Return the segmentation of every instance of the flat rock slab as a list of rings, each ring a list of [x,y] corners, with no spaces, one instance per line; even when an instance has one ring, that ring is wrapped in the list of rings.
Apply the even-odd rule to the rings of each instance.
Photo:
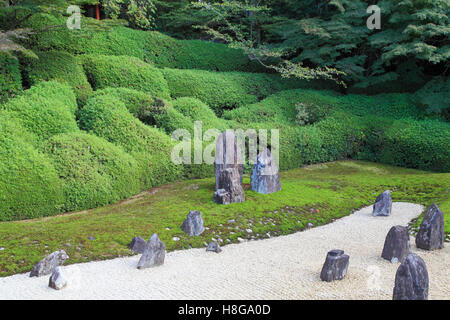
[[[342,280],[345,276],[347,272],[349,264],[349,256],[345,254],[343,250],[332,250],[328,252],[328,253],[324,264],[321,273],[320,277],[322,281],[331,282],[335,280]]]
[[[267,149],[259,154],[258,154],[256,163],[253,167],[251,177],[251,189],[256,192],[263,194],[268,194],[277,192],[281,190],[281,185],[278,167],[275,162],[270,151]]]
[[[69,257],[64,250],[56,251],[47,256],[43,259],[34,265],[30,273],[30,277],[38,277],[51,274],[58,266],[63,264]]]
[[[393,292],[393,300],[428,300],[429,282],[429,278],[427,268],[425,262],[416,254],[410,253],[398,268],[395,278],[395,286]]]
[[[444,217],[443,213],[440,209],[436,204],[432,204],[428,209],[422,222],[420,226],[419,231],[416,237],[416,246],[421,249],[430,250],[442,249],[444,246],[445,235],[444,228]]]
[[[405,259],[409,252],[410,248],[410,238],[407,227],[401,226],[393,226],[387,234],[382,253],[381,257],[393,263],[401,262]]]
[[[391,197],[390,192],[388,189],[381,194],[377,197],[375,203],[373,207],[373,216],[388,216],[391,214],[392,208],[392,201]]]
[[[183,222],[181,226],[181,229],[187,234],[191,236],[198,236],[202,234],[205,230],[204,225],[204,223],[201,212],[193,210],[189,212],[186,218]]]
[[[166,248],[163,242],[159,238],[157,234],[153,234],[149,240],[147,246],[138,263],[137,269],[143,269],[163,265],[165,257],[166,252]]]

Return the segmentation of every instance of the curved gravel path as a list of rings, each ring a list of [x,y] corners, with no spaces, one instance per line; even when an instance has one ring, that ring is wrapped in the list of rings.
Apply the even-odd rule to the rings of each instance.
[[[56,291],[47,287],[49,277],[30,278],[25,273],[0,279],[0,299],[391,299],[395,275],[399,264],[392,264],[380,257],[386,234],[393,225],[405,225],[423,211],[423,206],[407,203],[394,203],[391,217],[371,217],[372,205],[331,224],[286,236],[225,246],[220,254],[206,252],[204,248],[167,253],[164,266],[145,270],[136,270],[139,256],[64,266],[61,271],[70,283],[64,290]],[[430,278],[430,299],[450,299],[450,245],[439,251],[429,252],[417,249],[411,236],[412,251],[418,253],[426,262]],[[330,283],[320,281],[319,274],[328,251],[335,248],[344,250],[350,257],[349,273],[343,280]]]

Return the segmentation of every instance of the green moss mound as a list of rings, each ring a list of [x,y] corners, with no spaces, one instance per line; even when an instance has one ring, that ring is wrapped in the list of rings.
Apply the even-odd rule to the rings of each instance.
[[[164,98],[170,98],[169,88],[160,70],[136,58],[127,56],[115,56],[93,55],[82,56],[81,60],[85,71],[90,83],[95,90],[111,87],[123,87],[145,92],[155,97]]]
[[[141,169],[141,186],[143,189],[158,185],[168,181],[172,181],[176,179],[180,173],[180,167],[173,164],[170,157],[172,148],[172,143],[170,137],[156,128],[150,127],[144,124],[130,113],[122,102],[114,96],[102,95],[90,98],[85,107],[81,110],[79,123],[81,128],[91,133],[104,138],[115,145],[123,147],[123,149],[133,155],[137,159]]]
[[[22,78],[20,70],[20,65],[18,60],[10,55],[0,51],[0,104],[17,95],[22,91]]]
[[[25,219],[52,215],[61,211],[63,202],[62,188],[57,173],[50,160],[44,155],[36,150],[32,144],[34,138],[21,126],[20,122],[0,112],[0,221],[5,221]]]
[[[65,199],[63,210],[69,211],[93,208],[116,202],[139,192],[140,188],[138,172],[139,168],[136,160],[121,148],[114,145],[101,138],[81,132],[56,135],[49,139],[45,147],[45,151],[52,160],[63,185],[63,191]]]
[[[39,143],[56,134],[79,131],[75,118],[75,112],[77,108],[76,98],[72,90],[68,85],[62,84],[56,81],[42,82],[26,91],[21,95],[9,101],[1,107],[8,111],[11,116],[19,120],[25,128],[37,136]]]
[[[293,80],[287,80],[275,75],[232,72],[219,73],[200,70],[188,70],[164,69],[163,73],[169,85],[170,91],[172,98],[187,97],[194,97],[204,102],[220,116],[224,110],[237,108],[249,104],[254,103],[278,91],[290,89],[298,87],[299,83]]]
[[[80,104],[84,104],[88,96],[92,93],[92,89],[82,68],[75,57],[65,52],[57,51],[51,51],[47,52],[36,52],[38,59],[27,59],[22,62],[26,67],[27,80],[32,86],[42,81],[55,80],[69,85],[75,92],[78,100]]]

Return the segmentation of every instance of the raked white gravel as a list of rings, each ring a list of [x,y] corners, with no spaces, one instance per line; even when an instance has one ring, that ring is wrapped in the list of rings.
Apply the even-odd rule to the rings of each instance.
[[[29,274],[20,274],[0,279],[0,299],[391,299],[395,275],[399,263],[393,264],[380,257],[386,234],[393,225],[405,225],[423,211],[423,206],[406,203],[394,203],[391,217],[371,217],[372,205],[331,224],[286,236],[223,246],[223,253],[218,254],[199,249],[194,249],[167,253],[164,266],[142,270],[136,268],[139,256],[64,266],[60,270],[68,281],[68,286],[59,292],[48,287],[49,276],[29,279]],[[423,258],[427,266],[430,279],[429,299],[450,299],[450,244],[442,250],[430,252],[417,249],[411,236],[411,250]],[[330,249],[343,249],[350,257],[350,264],[347,276],[343,280],[330,283],[320,281],[319,275],[327,253]]]

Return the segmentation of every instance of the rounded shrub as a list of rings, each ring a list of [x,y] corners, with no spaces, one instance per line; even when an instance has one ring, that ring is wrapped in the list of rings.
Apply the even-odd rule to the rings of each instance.
[[[75,92],[78,100],[80,104],[84,104],[88,96],[92,93],[92,89],[88,81],[83,69],[79,64],[76,58],[68,53],[59,51],[49,51],[47,52],[36,52],[38,59],[26,59],[22,62],[25,66],[27,77],[27,81],[32,85],[36,84],[42,81],[55,80],[63,83],[67,83]]]
[[[80,112],[80,116],[79,123],[81,128],[91,133],[104,138],[115,145],[123,147],[123,149],[134,156],[139,162],[141,168],[142,188],[148,188],[168,181],[172,181],[177,178],[180,173],[180,167],[172,163],[170,155],[173,146],[170,137],[156,128],[151,127],[146,125],[129,113],[123,102],[113,96],[104,95],[93,97],[89,99],[86,105]]]
[[[383,137],[384,142],[380,151],[379,160],[384,163],[405,167],[446,172],[450,172],[450,150],[449,146],[450,136],[450,124],[435,120],[428,120],[418,121],[405,119],[403,120],[394,121],[390,127],[386,128]]]
[[[56,171],[48,157],[36,150],[31,143],[34,139],[18,121],[9,117],[6,113],[0,111],[0,221],[7,221],[33,218],[52,215],[60,212],[64,200],[62,192],[62,186]]]
[[[63,184],[64,202],[64,211],[69,211],[87,209],[105,205],[124,199],[140,191],[139,174],[139,167],[135,159],[120,148],[99,137],[81,132],[55,135],[48,140],[44,149],[51,158],[58,174]]]
[[[75,112],[77,109],[76,99],[72,90],[68,85],[60,83],[56,81],[42,82],[26,91],[21,95],[9,101],[3,105],[3,109],[9,111],[11,115],[18,119],[26,129],[35,134],[40,142],[41,142],[56,134],[71,132],[75,132],[79,130],[75,119]]]
[[[206,103],[219,117],[225,110],[237,108],[244,105],[254,103],[278,91],[290,89],[297,87],[297,82],[293,80],[286,80],[277,75],[259,74],[232,72],[214,72],[199,70],[189,70],[167,69],[167,68],[162,71],[168,83],[172,98],[187,97],[194,97]]]
[[[86,55],[80,58],[89,81],[95,90],[102,89],[108,87],[123,87],[145,92],[155,97],[166,99],[170,97],[169,89],[167,83],[160,70],[136,58],[127,56]]]
[[[17,95],[22,91],[22,79],[20,69],[20,65],[18,60],[12,56],[4,52],[0,52],[0,104]]]

